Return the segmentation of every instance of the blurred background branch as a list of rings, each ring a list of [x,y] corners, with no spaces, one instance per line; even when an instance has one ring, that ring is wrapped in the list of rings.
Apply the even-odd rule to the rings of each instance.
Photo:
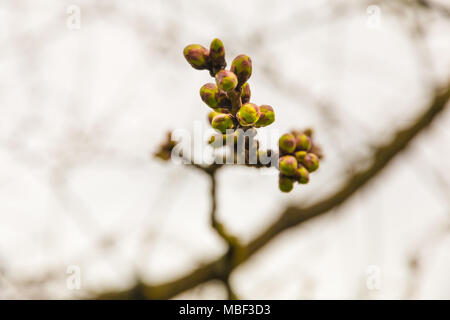
[[[153,286],[139,283],[131,289],[119,292],[111,292],[99,294],[97,298],[104,299],[134,299],[138,298],[157,299],[168,299],[205,282],[216,279],[227,279],[233,270],[270,242],[275,237],[282,232],[328,212],[346,201],[380,172],[399,153],[408,146],[411,141],[418,133],[431,124],[434,118],[447,106],[450,95],[450,82],[443,88],[436,88],[431,101],[424,111],[410,127],[396,131],[391,142],[377,148],[374,153],[372,163],[367,169],[350,177],[337,192],[315,204],[305,207],[293,206],[288,208],[280,215],[279,219],[270,226],[261,234],[245,246],[227,253],[219,259],[209,263],[178,279],[164,284]],[[212,216],[214,216],[216,208],[215,189],[215,182],[213,182],[211,199],[213,203]],[[232,263],[230,264],[230,253]]]
[[[430,94],[438,84],[448,80],[450,67],[450,26],[448,2],[436,0],[286,2],[283,6],[270,1],[238,2],[241,9],[236,13],[233,1],[212,3],[208,1],[76,1],[81,14],[80,29],[66,27],[73,19],[72,2],[20,0],[0,3],[0,199],[0,298],[108,297],[139,298],[252,298],[449,297],[450,285],[443,282],[448,270],[448,226],[450,207],[448,201],[449,113],[441,113],[448,93]],[[224,168],[213,175],[203,175],[178,167],[163,166],[147,158],[168,128],[189,128],[194,121],[205,121],[206,111],[195,91],[206,79],[187,68],[180,49],[190,41],[206,42],[215,37],[223,39],[227,48],[240,48],[255,59],[255,80],[251,85],[256,102],[266,101],[276,107],[278,129],[313,126],[327,154],[315,181],[287,198],[279,194],[270,169]],[[370,291],[366,285],[365,267],[375,264],[383,273],[383,289]],[[67,265],[78,265],[82,271],[82,290],[67,290]],[[251,190],[248,201],[238,201],[239,190]],[[239,240],[235,250],[229,250],[229,234]],[[418,134],[432,122],[434,126],[425,134]],[[389,164],[381,179],[372,179]],[[228,59],[242,52],[229,51]],[[411,150],[397,157],[407,145]]]

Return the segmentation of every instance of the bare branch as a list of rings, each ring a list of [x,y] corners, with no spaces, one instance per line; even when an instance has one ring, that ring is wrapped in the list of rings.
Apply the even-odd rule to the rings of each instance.
[[[373,162],[368,168],[349,177],[339,190],[330,196],[312,205],[304,207],[288,207],[283,211],[278,219],[258,236],[245,246],[238,246],[234,251],[230,251],[217,259],[206,264],[173,281],[158,285],[148,285],[140,282],[130,289],[122,291],[103,293],[94,298],[101,299],[168,299],[180,293],[193,288],[198,285],[214,279],[227,279],[233,270],[270,242],[274,238],[284,231],[299,225],[313,218],[323,215],[348,200],[386,167],[394,157],[407,147],[412,140],[435,119],[440,112],[445,108],[450,97],[450,81],[443,90],[436,90],[435,95],[424,112],[417,118],[415,122],[405,129],[397,131],[390,142],[376,148],[373,157]]]

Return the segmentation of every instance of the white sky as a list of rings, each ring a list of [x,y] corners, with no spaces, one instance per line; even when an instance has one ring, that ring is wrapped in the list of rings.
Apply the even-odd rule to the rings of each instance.
[[[379,4],[381,14],[378,27],[370,27],[367,1],[312,1],[303,6],[297,1],[276,2],[272,1],[28,1],[0,2],[0,219],[0,298],[31,297],[35,294],[46,294],[50,297],[76,297],[94,289],[127,286],[138,269],[148,281],[167,281],[224,252],[225,246],[209,226],[208,180],[195,170],[163,163],[149,157],[170,128],[192,129],[195,121],[205,121],[208,110],[197,95],[200,86],[212,80],[207,73],[194,70],[185,61],[181,50],[189,43],[208,44],[216,36],[224,41],[228,61],[243,52],[253,59],[252,102],[274,106],[277,120],[272,127],[280,132],[312,126],[327,156],[307,186],[298,186],[288,195],[278,192],[276,174],[245,168],[227,168],[219,174],[219,217],[241,240],[248,241],[272,221],[286,205],[324,197],[335,189],[358,159],[369,156],[373,146],[388,139],[395,128],[407,125],[422,109],[429,97],[428,76],[442,82],[450,69],[450,21],[432,13],[423,17],[429,35],[422,44],[428,53],[429,64],[424,64],[413,40],[408,36],[406,26],[413,23],[413,15],[405,13],[402,19],[395,15],[391,5]],[[448,110],[372,183],[333,213],[284,233],[233,274],[232,283],[240,298],[404,298],[413,286],[413,298],[450,298],[450,237],[448,232],[449,214],[450,116]],[[66,267],[77,264],[82,270],[82,291],[69,291],[66,287]],[[223,287],[212,282],[181,297],[223,298]],[[41,279],[47,271],[55,277],[47,291],[35,291],[17,282],[23,279]],[[81,8],[80,30],[67,29],[67,9],[72,3]],[[381,290],[367,290],[366,283],[370,266],[380,267]],[[418,249],[421,260],[420,274],[412,276],[407,261]],[[325,110],[313,103],[317,100],[330,102]],[[342,4],[345,10],[339,15],[334,8]]]

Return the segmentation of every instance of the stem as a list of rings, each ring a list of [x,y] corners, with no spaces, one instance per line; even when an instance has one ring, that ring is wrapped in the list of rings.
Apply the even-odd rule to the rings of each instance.
[[[228,245],[230,250],[235,247],[239,246],[239,242],[238,238],[227,232],[223,224],[217,220],[217,190],[216,169],[209,174],[211,181],[211,189],[210,193],[211,201],[211,209],[210,213],[211,221],[211,226],[215,229],[218,234]]]
[[[230,99],[232,108],[231,107],[231,112],[233,116],[235,116],[238,110],[241,108],[242,104],[240,91],[240,87],[238,88],[237,88],[228,92],[227,93],[228,98]]]

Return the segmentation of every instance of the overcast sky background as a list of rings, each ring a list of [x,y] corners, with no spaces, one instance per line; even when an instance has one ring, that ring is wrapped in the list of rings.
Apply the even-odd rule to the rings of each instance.
[[[207,72],[192,69],[181,54],[186,44],[197,43],[207,46],[215,36],[224,41],[228,63],[241,52],[249,55],[253,60],[252,103],[273,105],[277,118],[271,128],[282,133],[294,128],[313,127],[326,156],[318,172],[312,175],[310,184],[296,187],[289,195],[278,192],[276,171],[235,167],[226,168],[219,173],[219,219],[245,242],[252,238],[279,215],[287,204],[311,202],[332,193],[351,171],[365,165],[373,147],[388,140],[396,129],[407,125],[426,107],[432,83],[446,82],[450,68],[450,18],[397,5],[398,1],[286,1],[282,4],[272,1],[16,1],[0,1],[0,298],[81,297],[93,290],[128,287],[139,273],[148,281],[158,283],[181,275],[209,259],[220,256],[227,247],[209,226],[208,177],[186,167],[165,163],[150,157],[169,129],[193,130],[196,121],[207,125],[208,107],[200,100],[198,89],[212,80]],[[449,226],[450,202],[450,113],[446,111],[370,185],[332,213],[286,232],[232,274],[231,282],[240,298],[255,299],[450,298],[450,239]],[[179,296],[185,298],[225,298],[221,284],[209,283]],[[81,267],[81,290],[66,289],[67,267],[73,265]],[[410,31],[417,19],[425,26],[426,36],[415,40]],[[372,291],[366,285],[374,271],[379,272],[381,288]],[[73,13],[80,8],[80,29],[73,29]],[[420,261],[418,272],[411,270],[409,260],[417,255]]]

